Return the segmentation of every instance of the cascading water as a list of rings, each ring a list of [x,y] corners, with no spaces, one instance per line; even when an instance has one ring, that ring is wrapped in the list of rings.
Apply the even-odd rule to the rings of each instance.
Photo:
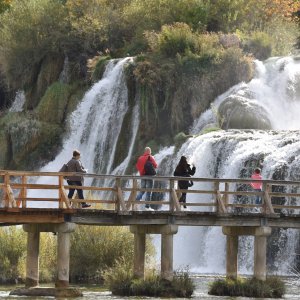
[[[300,131],[300,120],[298,116],[300,109],[300,62],[289,57],[287,58],[272,58],[264,63],[256,62],[256,76],[251,82],[238,84],[216,99],[210,110],[204,112],[194,124],[191,133],[196,135],[203,129],[208,130],[221,122],[225,127],[244,128],[245,122],[249,121],[246,128],[258,128],[257,123],[265,129],[266,124],[277,131],[255,130],[251,129],[239,130],[217,131],[191,138],[183,144],[180,150],[165,162],[164,166],[165,174],[172,174],[181,155],[186,155],[192,163],[197,166],[195,177],[235,178],[248,177],[256,166],[262,166],[262,175],[264,179],[300,180]],[[214,273],[225,273],[225,237],[219,227],[207,228],[181,227],[175,237],[174,258],[177,267],[189,265],[195,272]],[[272,246],[269,247],[268,261],[272,263],[272,271],[281,274],[288,273],[295,264],[298,244],[298,233],[294,230],[278,230],[278,240],[272,240],[276,244],[277,251],[272,251]],[[253,238],[242,238],[241,245],[243,256],[239,257],[240,273],[252,273],[253,257]],[[195,183],[194,189],[211,189],[212,187],[202,183]],[[196,201],[194,194],[188,194],[188,202]],[[210,202],[210,196],[202,197],[203,202]],[[263,118],[263,122],[259,122],[256,116]],[[239,120],[239,114],[243,114],[243,118]],[[235,186],[231,186],[231,190],[237,189]],[[232,120],[224,120],[225,116]]]
[[[128,63],[132,61],[132,58],[127,58],[120,60],[113,60],[109,61],[105,71],[101,80],[92,86],[92,87],[85,95],[82,101],[71,115],[69,127],[70,127],[70,132],[63,145],[63,149],[54,160],[41,169],[41,171],[57,172],[63,164],[70,160],[73,150],[77,149],[81,151],[83,164],[89,173],[107,174],[112,173],[112,166],[117,143],[125,115],[128,109],[128,93],[125,80],[124,71],[124,66]],[[131,134],[132,138],[131,143],[133,146],[135,138],[139,120],[137,112],[134,119],[132,117],[131,128]],[[51,178],[43,178],[38,181],[51,182]],[[131,145],[128,150],[128,156],[130,156],[132,151]],[[43,203],[38,203],[33,204],[40,207]],[[134,110],[138,111],[138,106],[135,106]],[[122,168],[123,173],[126,168]],[[46,206],[51,206],[48,202]]]
[[[300,180],[300,133],[295,130],[300,129],[298,114],[300,99],[300,64],[292,58],[273,58],[264,63],[256,62],[257,75],[249,84],[242,83],[235,86],[215,100],[211,109],[201,115],[190,131],[196,136],[202,130],[220,122],[224,128],[243,129],[244,122],[239,122],[239,114],[244,114],[242,121],[247,120],[248,130],[239,130],[217,131],[191,138],[174,154],[174,147],[166,148],[155,156],[160,165],[159,175],[172,175],[175,167],[181,155],[186,155],[197,166],[196,177],[238,178],[249,175],[249,171],[259,164],[263,165],[262,172],[263,178],[286,179]],[[131,140],[122,163],[115,167],[114,160],[117,143],[125,115],[128,110],[127,88],[122,71],[126,63],[131,61],[131,57],[121,60],[113,60],[109,62],[102,79],[89,90],[71,117],[69,137],[64,142],[63,149],[53,162],[44,167],[41,171],[57,171],[69,159],[74,148],[78,148],[82,153],[83,164],[90,172],[124,174],[130,160],[139,122],[139,103],[134,106],[131,121]],[[221,232],[221,228],[180,227],[179,232],[175,237],[174,255],[176,267],[190,265],[193,271],[209,273],[225,273],[224,255],[225,251],[225,237]],[[278,239],[279,250],[271,257],[278,273],[286,273],[293,262],[296,247],[294,230],[280,230]],[[241,247],[246,255],[240,258],[240,272],[249,273],[252,268],[252,252],[244,250],[253,247],[253,239],[243,239]],[[212,188],[202,183],[195,183],[194,189],[202,188],[207,189]],[[188,194],[188,201],[193,202],[193,194]],[[260,129],[265,129],[280,130],[272,131],[254,130],[250,128]],[[201,199],[205,202],[211,200],[208,196]],[[231,189],[237,188],[231,185]]]
[[[24,91],[17,91],[16,94],[15,98],[9,110],[9,112],[19,112],[23,111],[23,107],[25,103],[25,96]]]

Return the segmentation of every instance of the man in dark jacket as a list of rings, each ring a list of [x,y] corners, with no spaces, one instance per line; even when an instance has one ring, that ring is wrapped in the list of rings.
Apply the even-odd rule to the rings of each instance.
[[[67,163],[68,172],[81,173],[85,173],[87,172],[84,168],[80,160],[80,153],[78,150],[74,150],[72,159]],[[78,186],[82,186],[83,184],[83,176],[79,176],[75,175],[77,176],[69,176],[67,177],[67,181],[68,185],[73,186],[71,185]],[[79,199],[84,199],[83,193],[83,189],[76,189],[78,194]],[[74,195],[75,189],[70,188],[69,190],[68,197],[70,199],[72,199],[73,195]],[[92,206],[84,202],[83,201],[80,207],[85,208]]]

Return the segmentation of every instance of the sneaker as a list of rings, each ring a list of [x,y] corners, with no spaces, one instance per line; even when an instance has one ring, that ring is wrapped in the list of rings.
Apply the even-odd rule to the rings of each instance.
[[[259,213],[261,211],[257,208],[254,208],[254,212]]]
[[[145,211],[153,211],[155,210],[150,207],[145,207]]]
[[[83,208],[87,208],[91,206],[90,204],[84,203],[80,206]]]

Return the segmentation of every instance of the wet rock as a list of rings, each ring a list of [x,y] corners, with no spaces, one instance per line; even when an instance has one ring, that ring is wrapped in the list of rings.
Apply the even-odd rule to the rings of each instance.
[[[222,129],[257,129],[268,130],[272,128],[270,120],[268,119],[266,110],[261,106],[254,100],[244,97],[240,95],[234,95],[227,98],[220,106],[218,110],[219,118],[221,125]]]

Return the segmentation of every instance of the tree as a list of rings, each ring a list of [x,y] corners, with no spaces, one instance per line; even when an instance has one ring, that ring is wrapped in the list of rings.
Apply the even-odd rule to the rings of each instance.
[[[7,10],[10,6],[12,1],[13,0],[0,0],[0,14]]]
[[[49,54],[56,55],[64,51],[69,32],[69,27],[66,10],[61,2],[56,0],[16,0],[11,3],[10,9],[0,15],[0,58],[1,68],[9,84],[16,88],[24,88],[28,80],[33,74],[32,72],[39,66],[44,58]]]

